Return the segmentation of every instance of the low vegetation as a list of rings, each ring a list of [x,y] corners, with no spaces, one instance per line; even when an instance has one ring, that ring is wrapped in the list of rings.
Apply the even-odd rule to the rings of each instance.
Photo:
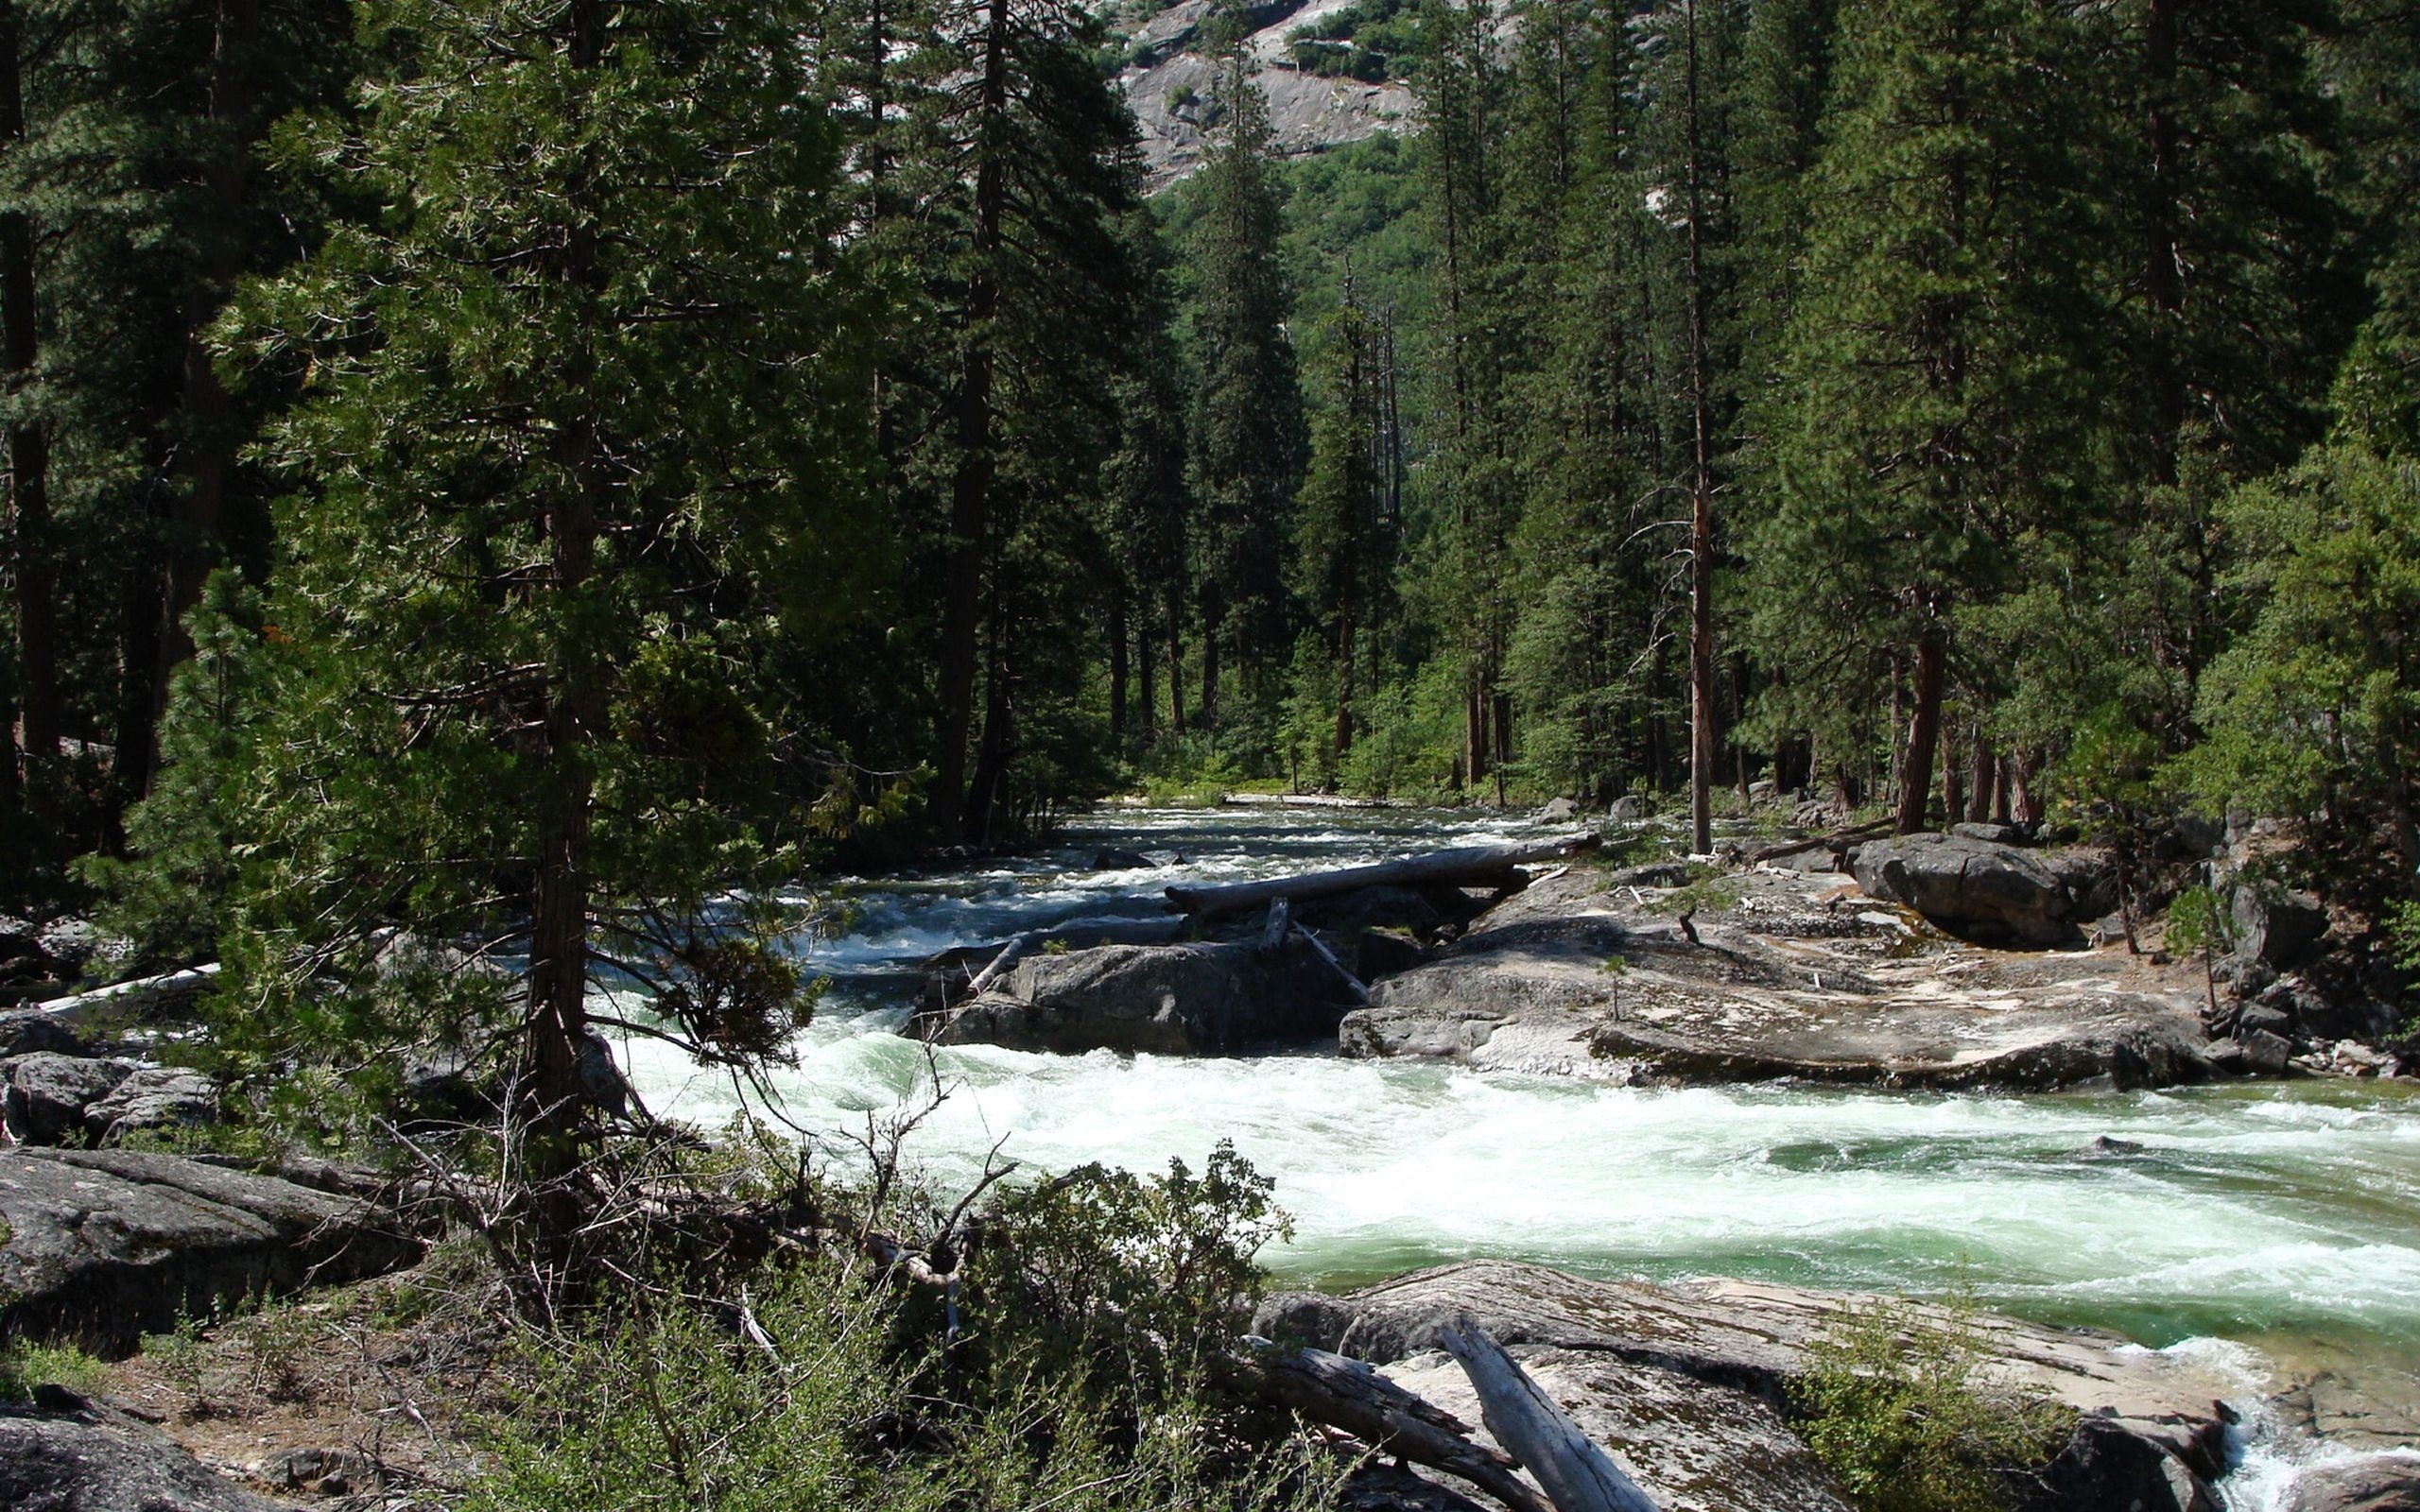
[[[1792,1405],[1800,1433],[1863,1512],[2002,1512],[2014,1504],[2016,1480],[2048,1465],[2071,1430],[2075,1415],[2065,1409],[2030,1401],[1979,1379],[1983,1354],[1969,1310],[1939,1311],[1877,1305],[1852,1311],[1837,1321],[1810,1349],[1807,1367],[1792,1385]]]

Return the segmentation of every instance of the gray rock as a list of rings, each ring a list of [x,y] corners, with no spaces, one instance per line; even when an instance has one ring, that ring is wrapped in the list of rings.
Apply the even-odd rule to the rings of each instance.
[[[1788,870],[1808,874],[1830,874],[1841,870],[1840,857],[1829,846],[1815,846],[1776,859],[1771,864]]]
[[[1300,938],[1289,938],[1279,951],[1262,952],[1255,941],[1109,947],[1025,956],[1011,971],[1004,990],[987,993],[961,1008],[937,1037],[943,1043],[990,1043],[1021,1050],[1076,1054],[1097,1049],[1177,1055],[1229,1054],[1255,1042],[1317,1040],[1333,1035],[1350,1000],[1341,981]]]
[[[2173,1440],[2146,1424],[2122,1422],[2104,1417],[2080,1417],[2068,1440],[2051,1465],[2038,1474],[2015,1501],[2022,1512],[2223,1512],[2209,1481]]]
[[[1288,1293],[1266,1299],[1253,1323],[1255,1333],[1358,1357],[1467,1422],[1479,1418],[1456,1368],[1430,1350],[1442,1326],[1468,1315],[1497,1339],[1670,1512],[1826,1512],[1848,1503],[1773,1404],[1785,1402],[1815,1340],[1863,1298],[1764,1283],[1709,1280],[1670,1286],[1585,1280],[1530,1264],[1478,1261],[1405,1277],[1343,1297]],[[2030,1397],[2062,1402],[2086,1415],[2028,1506],[2147,1512],[2212,1512],[2207,1478],[2223,1469],[2226,1436],[2218,1403],[2227,1385],[2180,1362],[2130,1349],[2118,1335],[2054,1330],[1987,1314],[1957,1320],[1977,1337],[1993,1378]],[[1947,1325],[1954,1315],[1910,1302],[1910,1314]]]
[[[2008,846],[1949,834],[1915,834],[1865,843],[1856,860],[1855,872],[1861,888],[1872,896],[1909,906],[1945,929],[1989,943],[2058,945],[2077,939],[2076,910],[2068,884],[2041,855]]]
[[[1977,821],[1962,821],[1952,825],[1949,833],[1962,837],[1996,844],[2020,845],[2028,838],[2025,831],[2014,825]]]
[[[7,1063],[8,1077],[5,1094],[0,1094],[0,1114],[10,1136],[23,1144],[52,1145],[85,1136],[87,1108],[112,1092],[137,1070],[132,1061],[94,1059],[51,1052],[40,1052],[15,1057]]]
[[[1366,984],[1382,980],[1417,968],[1427,961],[1429,953],[1416,941],[1404,936],[1382,930],[1365,930],[1358,935],[1353,960],[1355,974]]]
[[[1883,958],[1847,943],[1905,935],[1897,917],[1822,902],[1822,882],[1771,873],[1736,875],[1737,905],[1699,916],[1703,947],[1681,937],[1666,904],[1580,873],[1539,884],[1485,916],[1476,930],[1423,965],[1374,985],[1372,1005],[1346,1014],[1338,1034],[1346,1057],[1451,1058],[1478,1070],[1634,1082],[1696,1084],[1782,1079],[1903,1088],[2046,1090],[2099,1080],[2128,1088],[2201,1081],[2214,1073],[2204,1052],[2210,1037],[2187,1003],[2107,988],[2106,963],[2086,955],[2046,957],[2028,966],[2037,980],[1988,992],[1944,987],[1930,959],[1942,948],[1920,940]]]
[[[1556,797],[1546,803],[1533,815],[1536,821],[1547,823],[1567,823],[1577,818],[1580,811],[1577,802],[1568,797]]]
[[[2237,1010],[2235,1023],[2236,1033],[2256,1030],[2284,1039],[2291,1035],[2294,1025],[2294,1015],[2263,1002],[2244,1004]]]
[[[1651,800],[1636,795],[1627,795],[1614,801],[1609,812],[1609,818],[1618,822],[1638,822],[1652,816],[1654,809]]]
[[[2231,910],[2237,943],[2234,958],[2242,965],[2256,962],[2280,971],[2305,959],[2328,927],[2325,910],[2318,898],[2309,893],[2248,884],[2236,889]]]
[[[2120,902],[2115,859],[2107,850],[2094,847],[2073,846],[2038,851],[2045,865],[2068,891],[2068,917],[2079,920],[2100,918],[2116,910]]]
[[[60,918],[44,924],[36,932],[35,940],[42,953],[52,961],[76,971],[94,970],[108,971],[126,966],[133,957],[132,942],[107,933],[88,920],[73,918]]]
[[[50,1053],[72,1056],[89,1055],[91,1049],[73,1028],[55,1016],[36,1009],[0,1015],[0,1059],[36,1053]]]
[[[129,1352],[142,1334],[173,1329],[181,1314],[204,1317],[219,1307],[314,1283],[332,1284],[380,1274],[416,1260],[419,1241],[390,1229],[371,1204],[281,1179],[156,1152],[18,1149],[0,1153],[0,1332],[74,1337],[105,1355]]]
[[[277,1505],[212,1472],[165,1435],[122,1414],[78,1402],[66,1413],[0,1408],[0,1505],[26,1512],[277,1512]]]
[[[284,1491],[308,1491],[326,1496],[345,1496],[376,1489],[382,1485],[376,1461],[358,1451],[346,1448],[303,1448],[287,1451],[252,1465],[249,1469],[253,1478]]]
[[[2420,1455],[2406,1452],[2368,1455],[2304,1469],[2291,1484],[2283,1504],[2284,1512],[2420,1512]]]
[[[2234,1038],[2241,1048],[2245,1061],[2256,1073],[2273,1075],[2285,1074],[2293,1053],[2291,1043],[2278,1035],[2256,1028],[2238,1031]]]
[[[107,1095],[90,1104],[84,1111],[84,1125],[95,1144],[119,1143],[130,1132],[215,1124],[220,1116],[220,1088],[212,1078],[187,1068],[152,1066],[137,1069]]]
[[[1296,919],[1306,926],[1345,935],[1372,929],[1407,928],[1426,935],[1446,924],[1466,922],[1483,908],[1458,888],[1419,889],[1391,886],[1364,888],[1336,897],[1309,900],[1297,906]]]
[[[1095,870],[1152,869],[1157,866],[1150,856],[1134,850],[1114,848],[1098,850],[1091,863]]]

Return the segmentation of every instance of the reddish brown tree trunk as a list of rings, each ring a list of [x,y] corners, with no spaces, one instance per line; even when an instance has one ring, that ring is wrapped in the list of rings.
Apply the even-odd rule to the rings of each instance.
[[[1911,834],[1925,829],[1937,744],[1945,669],[1945,645],[1939,630],[1927,630],[1918,642],[1906,765],[1901,774],[1897,832]]]

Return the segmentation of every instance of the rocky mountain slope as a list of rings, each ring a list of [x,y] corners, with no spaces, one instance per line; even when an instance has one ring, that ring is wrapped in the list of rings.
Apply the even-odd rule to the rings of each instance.
[[[1404,127],[1412,113],[1412,95],[1391,60],[1350,41],[1356,23],[1373,11],[1366,0],[1262,0],[1243,12],[1253,30],[1245,43],[1267,98],[1278,148],[1288,156],[1311,153]],[[1118,80],[1141,126],[1153,192],[1182,180],[1200,165],[1209,125],[1216,63],[1202,50],[1201,27],[1212,8],[1207,0],[1184,0],[1167,8],[1126,10],[1113,17],[1112,27],[1126,50]],[[1344,35],[1323,47],[1320,40],[1332,32]]]

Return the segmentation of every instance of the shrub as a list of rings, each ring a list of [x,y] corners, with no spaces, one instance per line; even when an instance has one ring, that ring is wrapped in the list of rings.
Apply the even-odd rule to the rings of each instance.
[[[22,1340],[0,1343],[0,1402],[23,1402],[30,1400],[37,1386],[57,1385],[83,1395],[99,1389],[108,1378],[108,1366],[73,1344],[51,1344]]]
[[[1221,1178],[1139,1183],[1120,1173],[1031,1193],[987,1285],[968,1288],[969,1337],[947,1341],[921,1306],[829,1260],[762,1271],[735,1295],[697,1297],[673,1280],[644,1292],[609,1323],[529,1331],[509,1367],[524,1405],[489,1428],[493,1468],[468,1503],[472,1512],[580,1512],[655,1504],[711,1506],[721,1512],[801,1512],[878,1506],[889,1512],[991,1512],[1048,1506],[1056,1512],[1307,1512],[1326,1491],[1320,1454],[1303,1440],[1250,1436],[1199,1372],[1175,1373],[1161,1344],[1200,1344],[1211,1316],[1232,1336],[1226,1246],[1177,1239],[1183,1214],[1201,1215]],[[1136,1305],[1131,1318],[1090,1311],[1115,1297]],[[1121,1244],[1100,1222],[1138,1222]],[[1151,1216],[1178,1221],[1152,1232]]]
[[[1956,1310],[1945,1322],[1910,1310],[1876,1307],[1851,1309],[1817,1341],[1792,1396],[1801,1434],[1863,1512],[1996,1512],[2011,1505],[2009,1479],[2047,1464],[2072,1427],[2072,1413],[1979,1385],[1976,1377],[1983,1354],[1971,1319]]]

